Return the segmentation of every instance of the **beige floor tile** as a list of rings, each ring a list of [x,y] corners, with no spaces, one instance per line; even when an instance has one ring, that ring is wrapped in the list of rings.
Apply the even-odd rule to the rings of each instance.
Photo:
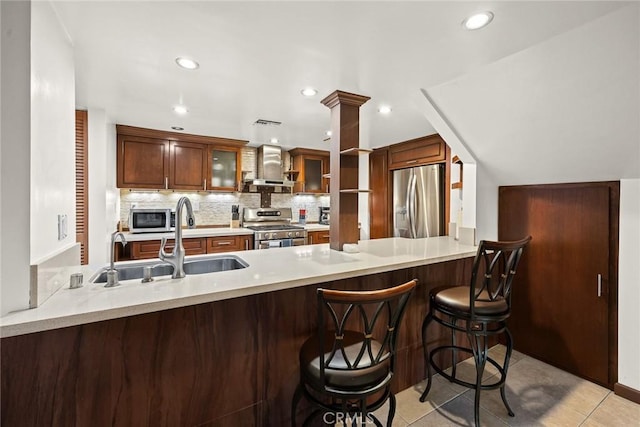
[[[426,380],[397,394],[397,414],[407,422],[412,423],[459,395],[466,389],[459,390],[451,386],[455,385],[444,379],[440,375],[435,375],[432,380],[432,386],[425,402],[420,402],[419,399],[426,385]]]
[[[427,427],[474,426],[474,416],[473,403],[467,399],[460,396],[431,412],[414,423],[409,427]],[[506,424],[489,412],[481,408],[480,413],[480,422],[481,426],[492,427],[505,427]]]
[[[382,423],[383,426],[386,426],[388,415],[389,407],[387,402],[381,408],[374,412],[374,414],[378,420]],[[392,427],[406,427],[409,425],[403,418],[399,416],[398,411],[398,400],[397,398],[396,407],[396,412],[392,423]],[[372,424],[366,424],[369,425],[374,425]]]
[[[640,405],[618,396],[611,392],[602,403],[595,409],[582,426],[586,427],[631,426],[640,426]]]
[[[506,347],[502,344],[498,344],[489,349],[489,356],[496,360],[499,364],[503,364],[506,351]],[[510,366],[514,366],[513,365],[527,356],[513,349],[510,360]]]

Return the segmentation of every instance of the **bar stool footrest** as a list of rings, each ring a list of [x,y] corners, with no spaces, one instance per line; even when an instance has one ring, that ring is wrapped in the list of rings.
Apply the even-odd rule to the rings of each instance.
[[[434,356],[440,352],[446,350],[454,351],[455,350],[464,352],[473,355],[472,349],[465,347],[449,345],[445,346],[441,346],[434,349],[429,353],[429,362],[436,372],[446,379],[457,384],[473,389],[476,389],[476,384],[461,380],[448,374],[437,365],[434,360]],[[491,390],[499,388],[503,386],[506,380],[506,376],[504,368],[498,364],[495,360],[487,356],[487,362],[491,363],[498,371],[500,375],[500,378],[497,382],[489,384],[481,384],[481,390]]]

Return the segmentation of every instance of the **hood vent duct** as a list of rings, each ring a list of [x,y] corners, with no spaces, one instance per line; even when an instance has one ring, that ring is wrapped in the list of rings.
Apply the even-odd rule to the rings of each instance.
[[[257,148],[257,178],[253,179],[249,179],[245,181],[245,185],[265,186],[274,187],[292,187],[295,182],[283,179],[282,166],[282,152],[281,147],[268,145],[263,145]]]

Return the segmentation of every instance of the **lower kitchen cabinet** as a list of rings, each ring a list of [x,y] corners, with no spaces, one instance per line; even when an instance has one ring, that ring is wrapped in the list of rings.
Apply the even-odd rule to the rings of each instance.
[[[135,260],[140,259],[158,258],[161,242],[158,240],[151,240],[149,241],[141,241],[131,242],[131,259]],[[197,255],[207,253],[205,243],[206,245],[206,238],[186,238],[182,240],[186,255]],[[165,247],[165,252],[172,252],[174,245],[174,239],[169,239]]]
[[[186,255],[193,255],[210,254],[253,249],[253,235],[237,235],[233,236],[224,236],[193,238],[183,238],[183,245]],[[116,248],[118,261],[158,258],[161,242],[158,240],[149,240],[147,241],[135,241],[130,243],[122,250],[121,245],[117,244]],[[169,239],[165,248],[165,252],[172,252],[174,245],[174,239]]]
[[[253,249],[253,235],[238,235],[236,236],[228,236],[206,237],[206,253],[214,253],[247,250]]]
[[[326,231],[308,231],[308,244],[314,244],[329,243],[330,241],[330,235],[329,230],[324,230]]]

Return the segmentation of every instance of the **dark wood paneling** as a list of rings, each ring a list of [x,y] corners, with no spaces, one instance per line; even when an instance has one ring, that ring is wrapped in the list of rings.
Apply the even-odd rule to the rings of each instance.
[[[371,192],[369,196],[370,228],[370,239],[390,237],[389,228],[392,219],[389,213],[389,195],[391,192],[389,188],[390,176],[388,165],[388,153],[387,149],[379,149],[373,151],[369,156],[369,180]]]
[[[213,426],[281,426],[289,424],[290,404],[298,378],[298,353],[302,343],[316,331],[316,285],[176,309],[2,339],[2,373],[1,414],[2,426],[68,426],[73,425],[112,426],[200,425]],[[422,359],[421,324],[427,309],[427,290],[443,284],[468,283],[472,262],[468,259],[325,283],[320,286],[336,289],[380,289],[418,278],[420,282],[408,306],[399,336],[397,366],[393,386],[396,392],[417,383],[424,378],[424,363]],[[434,343],[448,339],[448,333],[435,326],[430,333]]]
[[[513,312],[508,324],[514,336],[515,349],[610,388],[617,379],[617,268],[619,183],[596,183],[501,187],[499,191],[499,239],[509,240],[532,234],[533,240],[526,250],[514,283],[513,300]],[[602,274],[602,296],[597,295],[597,274]]]
[[[439,134],[435,134],[392,145],[389,148],[389,169],[395,169],[404,168],[442,162],[446,160],[446,145]]]
[[[330,241],[330,233],[327,229],[327,231],[309,231],[308,234],[308,244],[314,244],[329,243]]]
[[[162,189],[168,187],[169,169],[169,142],[165,140],[119,135],[118,138],[117,161],[117,186],[120,188],[143,188]]]
[[[158,240],[150,240],[148,241],[139,241],[130,243],[131,249],[131,259],[141,259],[158,258],[161,242]],[[207,253],[206,238],[186,238],[182,240],[186,255],[198,255]],[[168,239],[165,247],[165,251],[169,252],[173,250],[174,244],[174,239]]]

